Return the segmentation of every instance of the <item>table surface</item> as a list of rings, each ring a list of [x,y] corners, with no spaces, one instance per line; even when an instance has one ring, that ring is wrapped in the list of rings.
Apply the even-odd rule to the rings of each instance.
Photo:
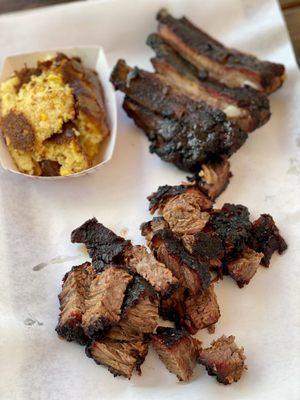
[[[298,62],[300,67],[300,0],[280,0],[280,3],[287,25],[291,39]],[[62,3],[67,3],[78,0],[0,0],[0,14],[15,11],[26,10],[38,7],[47,6]]]

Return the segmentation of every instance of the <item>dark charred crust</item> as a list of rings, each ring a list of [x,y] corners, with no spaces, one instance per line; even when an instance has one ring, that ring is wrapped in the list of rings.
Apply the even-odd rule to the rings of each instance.
[[[262,214],[259,219],[255,221],[252,225],[251,236],[249,240],[249,246],[253,249],[258,252],[262,252],[264,256],[261,261],[262,265],[268,267],[273,253],[277,250],[280,255],[286,250],[288,246],[283,238],[280,234],[278,229],[272,217],[268,214]]]
[[[156,52],[156,57],[151,59],[151,61],[157,73],[159,73],[168,78],[170,71],[180,78],[179,82],[182,89],[185,89],[184,82],[188,85],[192,83],[195,88],[199,88],[198,97],[204,101],[214,99],[211,104],[215,109],[218,102],[229,105],[233,104],[238,107],[248,111],[247,119],[245,116],[237,118],[233,118],[242,129],[250,132],[267,122],[270,117],[270,110],[269,101],[266,95],[250,87],[229,88],[218,81],[209,77],[209,74],[205,70],[205,75],[203,75],[203,70],[200,71],[191,64],[185,60],[169,45],[157,34],[151,34],[147,40],[147,44]]]
[[[39,163],[42,172],[42,176],[59,176],[60,174],[60,170],[61,164],[60,164],[56,161],[48,160],[44,160],[40,162]]]
[[[227,187],[232,176],[230,169],[230,164],[227,158],[223,157],[212,157],[206,165],[202,165],[200,171],[196,173],[193,177],[188,178],[188,180],[195,183],[195,185],[199,187],[210,199],[215,200]],[[212,175],[209,182],[207,179],[205,171],[205,167]]]
[[[39,76],[42,72],[43,71],[39,68],[29,68],[26,66],[20,70],[16,71],[14,71],[14,75],[18,78],[19,81],[17,85],[15,85],[15,89],[18,93],[22,86],[30,81],[32,76]]]
[[[185,113],[179,120],[176,120],[161,116],[135,102],[126,96],[124,100],[123,106],[129,117],[133,118],[137,126],[143,129],[151,143],[150,148],[150,152],[154,152],[163,160],[174,164],[181,169],[192,172],[196,172],[203,163],[215,155],[220,155],[229,156],[239,149],[246,140],[248,135],[236,125],[229,121],[227,121],[224,113],[218,110],[195,108],[190,104],[188,108],[184,105]]]
[[[184,192],[188,189],[189,186],[183,185],[173,186],[167,185],[163,185],[165,186],[159,186],[156,192],[153,193],[149,196],[147,198],[149,201],[149,210],[150,210],[152,214],[159,208],[162,203],[168,200],[168,199]]]
[[[130,307],[136,305],[141,297],[146,295],[153,300],[158,299],[158,295],[153,288],[145,279],[138,275],[135,275],[133,279],[127,287],[125,294],[124,301],[122,307],[122,314],[126,313],[126,310]]]
[[[98,219],[94,218],[87,221],[78,228],[73,231],[71,235],[71,243],[84,243],[93,262],[93,266],[97,269],[102,270],[105,264],[113,263],[121,264],[123,253],[126,249],[130,247],[132,243],[117,235],[96,220]]]
[[[249,219],[249,212],[246,206],[225,203],[221,210],[215,210],[213,211],[209,222],[204,230],[212,228],[215,233],[221,238],[227,254],[234,252],[235,253],[242,251],[250,237],[251,231],[251,223]]]
[[[81,320],[82,319],[78,320],[74,318],[74,319],[67,324],[62,325],[64,326],[58,325],[55,329],[56,331],[59,336],[70,342],[75,340],[78,344],[82,345],[86,345],[90,339],[86,336],[81,325]]]
[[[227,48],[207,34],[195,26],[185,17],[178,19],[173,18],[165,9],[157,14],[157,18],[159,22],[159,32],[161,32],[161,27],[165,26],[188,48],[196,54],[201,54],[226,68],[241,71],[245,74],[249,74],[253,75],[263,88],[267,89],[272,88],[273,82],[276,77],[281,78],[284,73],[284,65],[259,60],[254,56],[240,52],[236,50]],[[275,90],[279,85],[272,89]]]
[[[1,119],[1,124],[2,132],[4,136],[11,144],[14,149],[22,151],[32,151],[34,147],[35,143],[35,132],[33,127],[26,117],[20,112],[11,111]]]
[[[152,241],[155,242],[156,239],[163,242],[173,256],[174,256],[180,260],[180,263],[184,263],[185,265],[198,273],[201,283],[203,289],[207,288],[210,284],[211,280],[211,276],[209,270],[209,265],[205,263],[198,260],[187,252],[179,240],[175,238],[172,232],[168,229],[164,229],[154,233]]]
[[[203,232],[199,232],[194,235],[194,242],[192,248],[192,254],[196,257],[200,259],[205,262],[207,262],[212,259],[221,259],[224,255],[224,248],[222,240],[218,236],[214,234],[210,234]]]
[[[87,327],[86,332],[87,336],[91,339],[100,339],[104,337],[107,331],[111,328],[113,324],[111,320],[107,318],[101,317],[92,323]]]
[[[187,336],[187,332],[182,329],[176,329],[174,328],[158,326],[156,330],[156,335],[160,337],[163,341],[165,345],[167,348],[171,348],[175,344],[183,338]]]

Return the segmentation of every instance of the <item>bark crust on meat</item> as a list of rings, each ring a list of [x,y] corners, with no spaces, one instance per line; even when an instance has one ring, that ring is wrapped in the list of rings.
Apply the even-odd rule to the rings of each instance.
[[[159,356],[159,357],[169,371],[177,376],[180,382],[181,381],[187,382],[191,377],[196,364],[197,357],[200,346],[200,342],[190,336],[183,331],[171,328],[159,327],[156,334],[152,338],[152,345]]]

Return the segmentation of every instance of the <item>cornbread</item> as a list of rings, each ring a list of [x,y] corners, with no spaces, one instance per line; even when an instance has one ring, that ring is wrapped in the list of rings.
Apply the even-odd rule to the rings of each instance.
[[[99,152],[103,140],[109,133],[101,84],[96,72],[83,66],[79,58],[69,58],[63,54],[58,54],[53,58],[38,62],[37,68],[30,68],[26,66],[0,85],[1,115],[1,130],[10,153],[18,169],[26,174],[48,176],[59,175],[64,176],[79,172],[90,167]]]

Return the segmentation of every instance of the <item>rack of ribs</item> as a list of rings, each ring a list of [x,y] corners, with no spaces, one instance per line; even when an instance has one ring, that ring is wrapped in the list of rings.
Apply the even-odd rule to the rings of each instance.
[[[173,163],[180,168],[192,172],[198,171],[202,163],[214,156],[224,155],[229,156],[235,152],[247,140],[247,134],[236,125],[228,120],[222,111],[214,109],[204,102],[193,100],[176,87],[170,85],[166,78],[161,75],[145,71],[136,67],[132,68],[127,65],[124,60],[119,60],[111,75],[111,80],[117,90],[123,91],[126,95],[123,106],[128,115],[133,118],[136,124],[143,129],[151,142],[150,151],[154,152],[164,160]]]
[[[260,60],[253,56],[234,49],[228,48],[201,30],[184,17],[176,19],[172,16],[163,8],[157,15],[157,20],[159,21],[158,30],[160,36],[184,58],[199,70],[205,69],[211,77],[218,80],[227,86],[232,88],[244,86],[249,86],[257,90],[269,93],[273,92],[281,86],[285,78],[284,74],[285,70],[283,65]]]
[[[188,62],[157,34],[152,34],[147,38],[147,43],[155,52],[155,58],[150,59],[156,72],[165,78],[169,83],[177,88],[191,98],[197,101],[204,101],[214,109],[218,109],[224,112],[229,120],[237,123],[245,132],[250,132],[266,123],[270,117],[270,110],[268,97],[263,93],[257,91],[250,87],[244,87],[230,88],[212,78],[207,73],[204,77],[193,65]]]

